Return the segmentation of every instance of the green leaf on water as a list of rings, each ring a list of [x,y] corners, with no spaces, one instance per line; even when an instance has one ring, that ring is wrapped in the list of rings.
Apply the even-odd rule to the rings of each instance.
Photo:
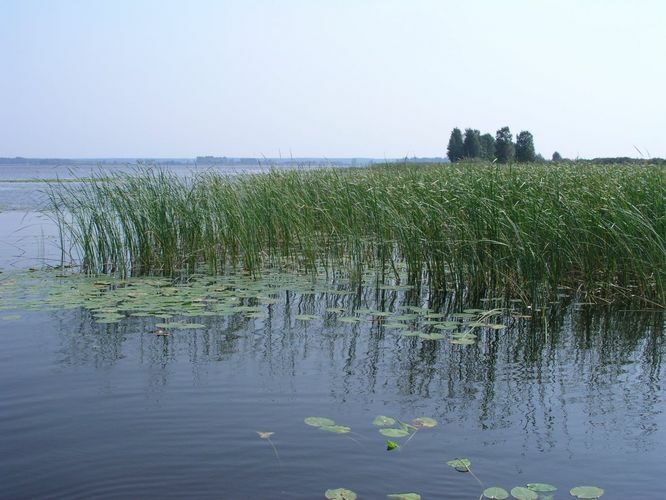
[[[446,464],[460,472],[468,472],[471,465],[471,461],[466,458],[458,458],[450,461]]]
[[[310,321],[314,320],[318,318],[319,317],[315,315],[303,314],[299,314],[301,315],[296,315],[295,318],[296,320],[305,321]]]
[[[0,319],[3,321],[16,321],[17,319],[21,319],[21,315],[19,314],[5,314],[4,316],[0,316]]]
[[[399,446],[396,442],[388,440],[387,439],[386,444],[387,451],[390,451],[395,449],[399,447]]]
[[[328,418],[324,417],[308,417],[304,419],[305,424],[315,427],[328,426],[336,425],[334,421]]]
[[[420,428],[432,428],[436,426],[437,426],[437,421],[435,419],[428,417],[417,417],[419,418],[415,418],[412,422],[415,427]]]
[[[410,433],[406,430],[402,429],[390,428],[383,428],[385,429],[380,429],[379,432],[385,436],[393,438],[397,438],[404,437],[408,436]]]
[[[326,490],[325,494],[325,498],[329,500],[357,500],[357,494],[350,490],[343,488],[338,488],[336,489],[330,489]]]
[[[356,317],[340,317],[339,316],[338,321],[346,323],[356,323],[360,322],[360,319]]]
[[[346,426],[338,425],[323,425],[319,427],[322,431],[323,431],[335,433],[347,433],[351,432],[351,428]]]
[[[382,427],[383,426],[390,426],[395,424],[396,420],[393,418],[381,415],[376,417],[373,421],[373,425]]]
[[[472,345],[476,343],[476,340],[472,338],[468,338],[458,337],[457,338],[453,338],[448,341],[452,344],[461,345]]]
[[[554,486],[550,484],[544,483],[528,483],[527,486],[530,490],[541,493],[542,492],[553,492],[557,490],[558,489]]]
[[[594,486],[578,486],[571,489],[570,492],[571,495],[579,499],[596,499],[600,497],[604,494],[604,490],[598,487]]]
[[[458,329],[459,325],[457,324],[448,324],[438,323],[440,324],[433,325],[433,328],[441,330],[454,330]]]
[[[421,496],[419,494],[415,493],[411,492],[413,493],[401,493],[389,494],[388,493],[387,498],[395,500],[421,500]]]
[[[531,490],[525,487],[514,487],[511,491],[511,495],[518,500],[537,500],[538,494]]]
[[[445,338],[445,335],[436,333],[429,334],[425,333],[421,333],[418,335],[421,339],[426,340],[441,340]]]
[[[507,491],[500,487],[488,487],[483,492],[484,497],[489,498],[487,499],[502,500],[507,499],[509,495]]]

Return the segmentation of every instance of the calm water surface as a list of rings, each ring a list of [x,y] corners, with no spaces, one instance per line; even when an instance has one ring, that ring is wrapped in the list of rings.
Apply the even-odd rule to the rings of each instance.
[[[466,456],[484,485],[510,488],[530,482],[548,482],[560,488],[553,498],[571,498],[567,490],[582,483],[601,486],[609,499],[662,498],[666,420],[664,317],[662,312],[642,312],[578,305],[565,299],[540,319],[504,317],[505,330],[479,329],[479,342],[466,346],[402,336],[362,309],[404,314],[401,306],[432,306],[426,294],[368,288],[349,295],[279,291],[274,303],[261,305],[262,318],[251,318],[241,312],[222,317],[188,318],[206,325],[200,330],[175,330],[168,338],[154,335],[158,318],[127,317],[117,324],[98,324],[85,308],[43,310],[32,301],[18,307],[3,294],[27,268],[48,254],[53,230],[48,221],[17,217],[25,211],[0,212],[0,479],[0,498],[134,498],[319,499],[327,488],[349,487],[365,499],[384,498],[387,493],[415,491],[425,499],[478,499],[481,489],[472,476],[455,472],[445,461]],[[400,451],[386,452],[385,439],[371,423],[376,415],[388,415],[407,422],[422,415],[437,419],[438,427],[419,430]],[[325,433],[302,422],[308,416],[327,417],[352,428],[352,434]],[[357,324],[343,323],[328,307],[339,307],[361,319]],[[271,432],[279,457],[257,431]],[[463,306],[445,302],[437,307],[447,315]],[[313,321],[299,321],[295,315],[315,314]],[[55,277],[43,276],[44,291]]]

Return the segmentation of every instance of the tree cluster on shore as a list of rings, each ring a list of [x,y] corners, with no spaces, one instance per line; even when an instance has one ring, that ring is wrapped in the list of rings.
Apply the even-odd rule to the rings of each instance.
[[[459,128],[454,128],[451,133],[447,149],[448,158],[452,162],[463,160],[477,159],[489,161],[497,161],[501,163],[506,163],[514,161],[521,162],[532,162],[544,159],[535,152],[533,135],[528,131],[521,131],[516,137],[515,144],[509,127],[504,127],[496,131],[495,137],[488,133],[482,135],[479,130],[469,128],[465,129],[464,137]]]

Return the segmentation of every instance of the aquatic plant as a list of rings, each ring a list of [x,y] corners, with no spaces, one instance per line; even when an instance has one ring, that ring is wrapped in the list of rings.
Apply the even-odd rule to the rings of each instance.
[[[74,259],[87,273],[154,274],[176,275],[206,267],[209,273],[222,273],[231,265],[257,275],[268,266],[285,266],[309,271],[324,268],[330,272],[343,270],[357,277],[368,267],[381,271],[386,279],[397,276],[396,265],[404,264],[411,284],[427,281],[435,288],[465,287],[479,291],[495,289],[529,297],[562,284],[600,298],[639,297],[663,305],[666,301],[665,281],[666,275],[666,170],[663,166],[575,165],[534,165],[506,166],[458,163],[454,165],[388,166],[363,169],[325,169],[310,171],[276,171],[231,177],[208,173],[186,180],[164,171],[147,169],[133,175],[105,173],[84,183],[52,184],[50,212],[59,225],[66,259]]]

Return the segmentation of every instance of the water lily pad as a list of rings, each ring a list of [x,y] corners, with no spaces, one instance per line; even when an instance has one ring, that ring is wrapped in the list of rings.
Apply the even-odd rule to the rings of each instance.
[[[468,472],[471,465],[471,460],[464,458],[458,458],[450,461],[446,464],[460,472]]]
[[[500,487],[489,487],[491,488],[486,488],[483,492],[484,497],[489,498],[487,499],[502,500],[507,499],[509,495],[507,491]]]
[[[327,311],[325,312],[334,313],[342,313],[346,310],[342,308],[331,307],[324,309]]]
[[[323,431],[335,433],[347,433],[351,432],[351,428],[346,426],[340,425],[323,425],[319,427],[322,431]]]
[[[557,490],[557,487],[554,486],[550,484],[544,483],[528,483],[527,486],[530,490],[541,493],[542,492],[553,492]]]
[[[596,499],[600,497],[604,494],[604,490],[598,487],[594,486],[578,486],[571,489],[570,492],[571,495],[580,499]]]
[[[433,325],[433,328],[441,330],[454,330],[458,329],[459,325],[457,324],[451,324],[439,323],[435,325]]]
[[[295,319],[301,321],[310,321],[314,320],[318,318],[318,316],[314,315],[305,314],[295,315]]]
[[[422,339],[425,340],[441,340],[445,338],[445,335],[436,333],[430,333],[432,334],[425,333],[421,333],[417,336]]]
[[[21,319],[21,316],[17,314],[10,314],[8,315],[4,315],[0,317],[1,320],[6,321],[12,321]]]
[[[395,500],[421,500],[421,495],[420,495],[416,493],[411,492],[409,493],[399,493],[391,494],[387,495],[387,498]]]
[[[452,344],[461,345],[472,345],[476,343],[476,339],[467,337],[466,338],[460,337],[456,337],[458,338],[453,338],[448,341]]]
[[[437,421],[435,419],[427,417],[417,417],[419,418],[415,418],[412,422],[415,427],[420,428],[432,428],[436,426],[437,426]]]
[[[336,489],[332,489],[326,490],[325,494],[325,498],[329,500],[357,500],[357,494],[350,490],[343,488],[338,488]]]
[[[518,500],[537,500],[539,495],[535,492],[525,487],[514,487],[511,491],[511,495]]]
[[[396,321],[410,321],[415,319],[419,317],[418,315],[414,314],[404,314],[402,315],[394,316],[390,319],[392,319]]]
[[[330,426],[335,425],[334,421],[328,418],[324,417],[308,417],[304,419],[305,424],[316,427],[326,426]]]
[[[383,426],[390,426],[395,424],[396,420],[393,418],[381,415],[376,417],[375,418],[372,423],[374,425],[382,427]]]
[[[346,323],[357,323],[361,320],[359,318],[355,317],[342,317],[338,318],[338,321]]]
[[[399,446],[396,442],[388,440],[386,442],[386,447],[387,451],[390,451],[400,447]]]
[[[406,330],[408,331],[401,331],[400,334],[401,336],[410,337],[415,337],[420,335],[420,332],[416,331]]]
[[[380,429],[379,432],[385,436],[395,438],[405,437],[409,435],[411,433],[408,431],[403,429],[391,428],[383,428],[385,429]]]

